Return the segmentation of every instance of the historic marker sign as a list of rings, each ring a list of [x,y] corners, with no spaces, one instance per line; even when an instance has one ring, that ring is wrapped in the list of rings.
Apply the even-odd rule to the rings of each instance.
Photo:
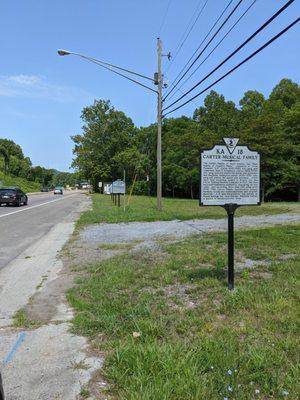
[[[112,193],[115,194],[125,194],[125,182],[119,179],[112,183]]]
[[[204,150],[201,154],[201,169],[200,192],[200,205],[216,205],[223,206],[227,204],[246,205],[256,205],[260,204],[260,155],[256,152],[250,150],[246,145],[237,145],[239,139],[235,138],[224,138],[225,145],[215,145],[211,150]]]
[[[238,145],[239,138],[223,138],[225,145],[215,145],[212,149],[202,151],[200,158],[200,205],[219,205],[226,209],[228,217],[228,289],[234,289],[234,215],[235,211],[239,206],[246,205],[260,205],[260,157],[259,153],[252,151],[245,145]]]

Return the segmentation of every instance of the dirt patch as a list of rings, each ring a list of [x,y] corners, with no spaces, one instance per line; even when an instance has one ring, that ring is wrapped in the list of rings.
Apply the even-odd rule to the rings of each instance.
[[[258,275],[260,277],[267,280],[272,279],[273,275],[272,273],[268,272],[259,272]]]
[[[98,246],[94,243],[90,244],[81,240],[78,235],[74,235],[68,242],[58,256],[58,260],[63,263],[63,267],[54,279],[48,282],[46,274],[37,288],[36,293],[32,296],[28,304],[24,307],[24,311],[28,319],[45,323],[52,321],[70,320],[73,315],[72,311],[66,301],[66,292],[74,286],[77,278],[84,276],[88,268],[92,265],[102,260],[121,254],[122,250],[105,250]]]
[[[179,308],[177,309],[188,308],[194,308],[200,304],[199,298],[197,301],[190,296],[189,292],[193,290],[196,286],[189,284],[183,284],[177,283],[172,285],[168,285],[157,288],[148,287],[143,289],[144,292],[148,292],[152,294],[163,295],[168,299],[168,305],[173,308]]]
[[[278,263],[283,261],[287,261],[293,259],[297,255],[292,253],[290,254],[284,254],[278,257],[274,260],[265,259],[259,260],[255,260],[243,257],[239,252],[237,256],[238,261],[235,262],[235,268],[237,271],[250,270],[260,266],[265,267],[267,267],[274,263]]]

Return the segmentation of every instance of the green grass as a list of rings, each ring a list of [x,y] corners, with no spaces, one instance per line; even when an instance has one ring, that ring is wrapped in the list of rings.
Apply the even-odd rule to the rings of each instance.
[[[4,184],[1,186],[16,186],[20,188],[25,192],[38,192],[41,190],[41,186],[39,183],[28,181],[26,179],[15,177],[16,176],[4,175],[1,171],[0,174],[0,181]]]
[[[35,321],[32,320],[28,318],[24,309],[21,308],[14,314],[13,319],[13,325],[16,329],[17,328],[31,329],[40,327],[42,325],[41,322]]]
[[[228,291],[226,287],[226,234],[212,234],[190,238],[181,242],[163,245],[162,254],[147,252],[113,258],[99,263],[89,270],[87,278],[82,278],[68,294],[69,299],[75,310],[74,332],[92,337],[95,348],[106,353],[104,373],[114,399],[125,400],[213,400],[227,398],[231,400],[282,399],[284,391],[289,391],[288,399],[299,399],[299,300],[300,226],[293,225],[259,230],[240,231],[236,233],[236,250],[238,258],[249,257],[262,263],[257,268],[236,274],[236,290]],[[135,338],[133,332],[141,333]],[[233,389],[232,393],[227,390],[229,386]]]
[[[114,223],[119,222],[145,221],[168,220],[172,220],[176,219],[181,220],[197,219],[216,218],[224,218],[226,214],[225,210],[221,207],[199,207],[199,200],[181,199],[175,199],[167,198],[163,199],[163,211],[157,211],[155,198],[151,198],[144,196],[133,196],[129,205],[124,213],[123,207],[114,206],[109,195],[103,195],[95,194],[92,196],[93,204],[93,209],[82,214],[77,225],[78,227],[90,224],[102,222]],[[264,214],[268,215],[273,214],[291,212],[300,212],[300,203],[266,203],[260,206],[251,206],[239,208],[236,212],[236,216],[247,215],[260,215]]]

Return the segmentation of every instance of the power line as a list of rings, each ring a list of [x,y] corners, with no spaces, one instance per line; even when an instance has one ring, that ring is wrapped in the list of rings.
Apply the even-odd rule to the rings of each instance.
[[[209,73],[189,90],[187,92],[165,108],[164,110],[168,109],[177,103],[202,83],[215,72],[230,59],[237,53],[256,36],[264,29],[276,18],[287,8],[296,0],[290,0],[271,17],[259,28],[249,37],[238,47],[226,58]]]
[[[175,85],[172,90],[174,90],[182,79],[183,79],[196,62],[201,56],[203,53],[205,51],[212,41],[217,35],[227,22],[241,4],[244,0],[239,0],[239,1],[221,25],[213,35],[211,38],[202,50],[194,60],[187,70],[185,72],[178,81]],[[171,93],[170,91],[169,95]],[[165,98],[164,101],[166,98],[165,96]]]
[[[172,88],[190,62],[193,58],[200,48],[212,31],[217,24],[220,20],[229,7],[233,1],[234,0],[230,0],[230,1],[227,5],[223,10],[211,28],[192,55],[181,70],[173,82],[172,82],[170,90],[166,95],[163,100],[164,100],[171,94],[174,89]]]
[[[163,115],[163,117],[181,108],[198,97],[206,91],[208,90],[240,67],[259,53],[267,47],[290,29],[300,21],[300,16],[284,29],[274,36],[271,39],[245,59],[215,81],[200,92],[181,105]]]
[[[183,79],[196,62],[207,48],[220,31],[231,17],[244,0],[239,0],[239,1],[227,17],[205,46],[192,63],[189,67],[181,77],[175,85],[172,90],[174,90],[182,79]],[[166,98],[165,96],[165,98],[164,101]]]
[[[174,62],[183,46],[186,41],[191,33],[197,22],[204,10],[209,0],[206,0],[198,13],[194,21],[190,27],[188,30],[188,28],[191,22],[194,18],[194,16],[196,13],[201,3],[201,0],[200,0],[196,9],[182,36],[180,40],[181,43],[178,45],[176,51],[175,49],[175,54],[172,59],[172,62],[171,62],[166,70],[166,71],[169,70],[169,69]]]
[[[252,2],[244,12],[237,20],[227,32],[223,37],[199,65],[186,79],[181,85],[170,97],[170,99],[174,97],[176,95],[177,91],[182,91],[180,90],[186,83],[196,72],[207,60],[214,52],[225,39],[230,33],[250,10],[252,7],[257,1],[258,0],[253,0]]]
[[[158,36],[160,36],[162,30],[165,24],[167,15],[171,4],[172,0],[169,0],[166,10],[161,23],[158,33]]]

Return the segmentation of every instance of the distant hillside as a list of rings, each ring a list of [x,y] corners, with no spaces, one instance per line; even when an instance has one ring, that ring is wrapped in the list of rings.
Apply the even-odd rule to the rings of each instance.
[[[8,175],[4,175],[4,173],[0,172],[0,181],[2,182],[2,186],[16,186],[20,188],[25,192],[38,192],[41,190],[41,186],[39,183],[31,181],[25,180],[27,179],[20,178],[13,176]]]

